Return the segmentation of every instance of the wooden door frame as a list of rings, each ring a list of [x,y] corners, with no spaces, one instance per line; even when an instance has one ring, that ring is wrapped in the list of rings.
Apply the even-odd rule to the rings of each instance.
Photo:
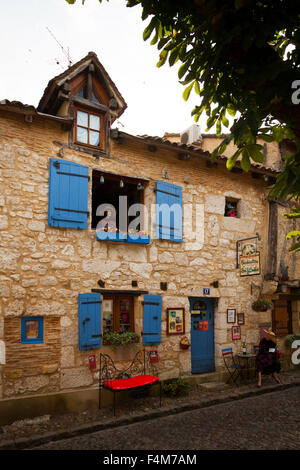
[[[272,310],[272,329],[277,336],[279,337],[283,337],[287,335],[292,333],[292,307],[291,300],[282,298],[278,298],[280,299],[273,300],[274,307]],[[287,314],[287,332],[285,333],[281,333],[279,329],[277,332],[276,323],[277,321],[275,317],[275,309],[276,305],[275,303],[276,301],[284,303],[285,302],[286,302]]]

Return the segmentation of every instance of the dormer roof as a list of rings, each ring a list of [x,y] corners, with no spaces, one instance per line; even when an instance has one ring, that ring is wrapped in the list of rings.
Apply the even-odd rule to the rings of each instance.
[[[38,105],[37,110],[39,112],[56,115],[62,103],[62,101],[66,99],[70,93],[70,84],[72,84],[76,78],[85,73],[92,72],[93,76],[103,91],[106,98],[107,103],[103,103],[110,107],[112,120],[118,119],[127,107],[127,105],[123,97],[99,60],[95,52],[89,52],[88,55],[67,69],[67,70],[50,80]]]

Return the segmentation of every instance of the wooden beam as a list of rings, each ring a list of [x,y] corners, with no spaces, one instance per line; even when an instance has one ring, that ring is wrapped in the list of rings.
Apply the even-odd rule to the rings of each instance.
[[[279,295],[279,300],[283,299],[285,300],[289,300],[293,301],[300,300],[300,295],[298,294],[284,294],[278,293]]]
[[[276,275],[277,267],[277,254],[278,232],[278,207],[277,202],[273,201],[269,201],[269,212],[268,235],[268,247],[267,254],[266,273],[270,274],[274,276]]]
[[[94,109],[97,111],[103,112],[107,112],[109,109],[107,106],[90,101],[84,98],[79,97],[77,96],[73,96],[72,98],[73,102],[84,107]]]
[[[98,293],[100,293],[104,295],[128,295],[139,296],[144,294],[148,294],[150,292],[143,290],[117,290],[99,289],[91,289],[91,292]]]
[[[93,83],[92,82],[92,73],[90,72],[88,73],[87,88],[87,99],[90,101],[92,101]]]

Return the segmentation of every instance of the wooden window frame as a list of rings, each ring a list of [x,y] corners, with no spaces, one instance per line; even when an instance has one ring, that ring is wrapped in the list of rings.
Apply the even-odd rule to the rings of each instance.
[[[103,300],[113,300],[113,320],[112,322],[113,328],[112,332],[116,332],[120,333],[120,318],[119,301],[124,300],[129,301],[129,316],[130,332],[134,332],[135,331],[134,324],[134,299],[132,295],[127,296],[125,295],[103,295]]]
[[[105,145],[105,117],[104,113],[98,112],[94,110],[80,106],[74,104],[74,113],[75,117],[74,124],[74,141],[77,145],[84,146],[90,148],[96,149],[100,149],[104,151]],[[90,121],[90,114],[100,118],[100,128],[99,132],[100,136],[100,142],[98,146],[93,145],[89,143],[89,130],[97,131],[89,127]],[[77,140],[77,127],[85,128],[88,132],[88,143],[81,142]],[[77,121],[77,114],[78,110],[87,114],[88,114],[88,127],[81,125],[78,126]]]

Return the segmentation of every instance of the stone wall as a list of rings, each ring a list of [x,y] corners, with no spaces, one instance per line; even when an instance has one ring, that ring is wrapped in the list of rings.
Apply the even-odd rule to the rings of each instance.
[[[288,268],[288,275],[289,279],[293,280],[300,279],[300,264],[297,260],[298,254],[289,251],[289,249],[294,242],[295,244],[295,239],[286,240],[286,236],[290,231],[300,230],[300,221],[286,218],[283,214],[290,212],[290,208],[285,205],[278,204],[278,229],[277,258],[277,273],[281,278],[282,272],[282,268]]]
[[[190,350],[184,351],[179,348],[180,336],[166,337],[166,307],[184,307],[186,311],[186,335],[190,334],[189,296],[202,296],[203,287],[211,287],[210,296],[219,300],[215,311],[215,358],[217,371],[223,367],[221,348],[233,346],[235,351],[240,349],[241,341],[231,342],[231,326],[226,323],[226,312],[229,307],[245,313],[245,324],[242,328],[242,337],[248,345],[258,343],[258,314],[251,309],[251,304],[258,294],[251,284],[262,285],[262,276],[241,278],[236,267],[236,241],[259,233],[261,237],[259,244],[263,268],[265,260],[267,227],[267,213],[266,190],[262,181],[252,179],[250,175],[231,174],[220,164],[218,169],[206,167],[205,160],[195,156],[188,162],[179,161],[176,150],[159,147],[156,153],[148,152],[147,145],[127,137],[121,145],[112,141],[110,158],[96,158],[88,154],[65,148],[59,157],[58,153],[68,141],[68,133],[62,130],[60,124],[35,117],[32,124],[26,123],[21,115],[1,115],[0,140],[0,249],[0,339],[5,345],[7,358],[0,371],[0,398],[73,389],[90,386],[97,383],[99,351],[78,351],[78,318],[77,295],[98,287],[97,280],[102,279],[108,289],[131,289],[131,280],[138,280],[138,288],[162,296],[162,342],[158,348],[160,358],[159,369],[161,378],[191,373]],[[169,176],[169,182],[183,187],[183,203],[198,204],[200,208],[199,224],[205,229],[200,240],[185,239],[183,244],[154,239],[148,247],[96,241],[95,230],[69,230],[47,226],[49,163],[50,157],[62,158],[89,166],[90,177],[93,169],[101,169],[122,175],[148,179],[149,183],[145,185],[145,199],[147,206],[155,201],[155,182],[162,179],[165,171]],[[20,345],[20,322],[23,315],[43,315],[46,330],[55,334],[42,345]],[[242,199],[243,208],[242,218],[224,218],[225,196]],[[142,296],[135,297],[135,314],[136,332],[142,332]],[[97,370],[88,370],[88,355],[92,352],[97,353]],[[160,288],[160,281],[168,281],[168,290],[164,293]],[[110,347],[105,346],[100,351],[111,353]],[[213,281],[219,281],[218,289],[211,286]],[[185,177],[189,177],[190,183],[185,183]]]

